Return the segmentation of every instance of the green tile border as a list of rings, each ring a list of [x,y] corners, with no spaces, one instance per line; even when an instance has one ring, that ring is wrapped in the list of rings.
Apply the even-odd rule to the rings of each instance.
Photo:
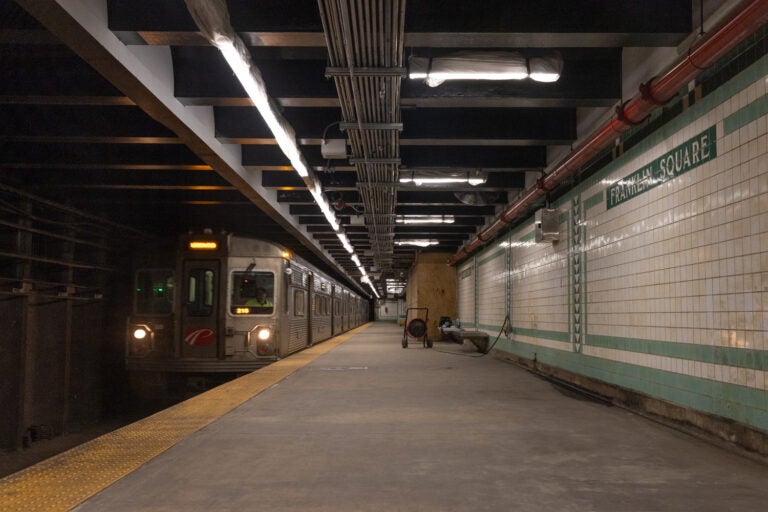
[[[749,349],[652,340],[587,334],[585,345],[637,353],[681,359],[689,361],[715,364],[740,368],[768,371],[768,350]],[[513,327],[511,333],[534,338],[553,340],[568,343],[570,338],[567,332],[551,331]],[[498,330],[502,326],[482,325],[481,328]]]
[[[704,363],[709,363],[749,369],[768,371],[768,351],[751,349],[672,342],[606,336],[593,334],[587,336],[587,345],[630,352],[669,357]]]
[[[525,336],[558,341],[565,343],[570,343],[569,332],[551,331],[514,327],[510,330],[514,334]]]
[[[499,257],[504,256],[505,252],[505,248],[497,248],[496,252],[482,259],[478,260],[478,267],[483,265],[498,258]],[[479,256],[483,256],[482,252]]]
[[[608,383],[636,391],[677,404],[738,421],[768,431],[768,402],[765,391],[757,389],[630,364],[602,359],[587,355],[574,353],[569,350],[558,350],[512,339],[508,342],[499,340],[502,349],[519,356],[563,369]]]
[[[570,351],[569,333],[520,328],[512,328],[513,335],[552,340],[564,343],[562,350],[501,337],[495,348],[532,359],[536,356],[542,362],[612,384],[645,393],[651,396],[720,416],[733,419],[768,431],[768,392],[758,389],[598,358]],[[629,161],[652,149],[712,111],[719,105],[768,74],[768,55],[766,55],[649,135],[618,158],[599,169],[591,176],[558,198],[555,204],[557,208],[568,207],[572,198],[595,186],[608,175],[622,168]],[[609,348],[740,368],[768,371],[768,351],[612,337],[608,336],[587,335],[586,345]],[[723,132],[729,134],[768,112],[768,95],[764,95],[723,120]],[[508,232],[509,239],[524,242],[535,238],[531,230],[531,217]],[[584,208],[588,209],[603,203],[605,186],[584,201]],[[498,331],[502,326],[481,325],[482,329]],[[658,108],[653,114],[661,114]]]
[[[726,117],[723,122],[724,130],[724,134],[728,135],[767,114],[768,114],[768,94],[766,94],[734,113]]]
[[[597,184],[607,176],[620,168],[632,159],[650,150],[686,127],[694,123],[700,118],[708,114],[723,102],[736,95],[759,79],[768,75],[768,54],[755,62],[746,69],[738,73],[727,82],[719,87],[652,133],[620,156],[597,171],[583,182],[577,185],[558,199],[555,205],[560,206],[572,198],[574,194],[581,193]]]
[[[584,209],[588,210],[597,205],[602,203],[604,195],[602,190],[583,201]]]

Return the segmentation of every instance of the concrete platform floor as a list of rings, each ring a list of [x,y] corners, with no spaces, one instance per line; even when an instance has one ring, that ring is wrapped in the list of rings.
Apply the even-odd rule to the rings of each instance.
[[[561,393],[549,383],[513,365],[490,357],[474,358],[445,354],[438,349],[462,353],[458,345],[438,342],[432,350],[412,342],[407,350],[400,347],[402,329],[391,323],[377,323],[183,441],[74,509],[80,511],[456,511],[756,511],[768,508],[768,467],[616,408]]]

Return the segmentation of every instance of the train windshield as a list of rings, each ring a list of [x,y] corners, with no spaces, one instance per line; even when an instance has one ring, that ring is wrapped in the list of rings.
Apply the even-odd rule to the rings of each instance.
[[[232,275],[231,298],[231,313],[236,314],[272,314],[274,310],[274,273],[265,271],[234,271]]]
[[[174,271],[171,269],[144,269],[137,271],[136,276],[135,297],[134,306],[136,314],[170,314],[173,310],[174,284]]]

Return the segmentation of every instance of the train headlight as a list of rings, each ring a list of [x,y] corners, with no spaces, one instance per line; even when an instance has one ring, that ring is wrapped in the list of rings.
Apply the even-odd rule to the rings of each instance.
[[[131,356],[141,357],[147,355],[154,350],[155,340],[154,341],[155,333],[152,327],[146,324],[135,324],[129,325],[128,334],[127,353]]]
[[[260,328],[257,332],[257,339],[260,341],[266,341],[270,339],[272,334],[269,328]]]

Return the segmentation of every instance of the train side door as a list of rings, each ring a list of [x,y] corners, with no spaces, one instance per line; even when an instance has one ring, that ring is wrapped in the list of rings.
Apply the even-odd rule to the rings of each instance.
[[[219,300],[220,264],[219,260],[210,259],[206,260],[183,260],[183,279],[181,307],[181,330],[179,354],[182,358],[217,358],[219,350],[219,340],[223,339],[219,323]]]

